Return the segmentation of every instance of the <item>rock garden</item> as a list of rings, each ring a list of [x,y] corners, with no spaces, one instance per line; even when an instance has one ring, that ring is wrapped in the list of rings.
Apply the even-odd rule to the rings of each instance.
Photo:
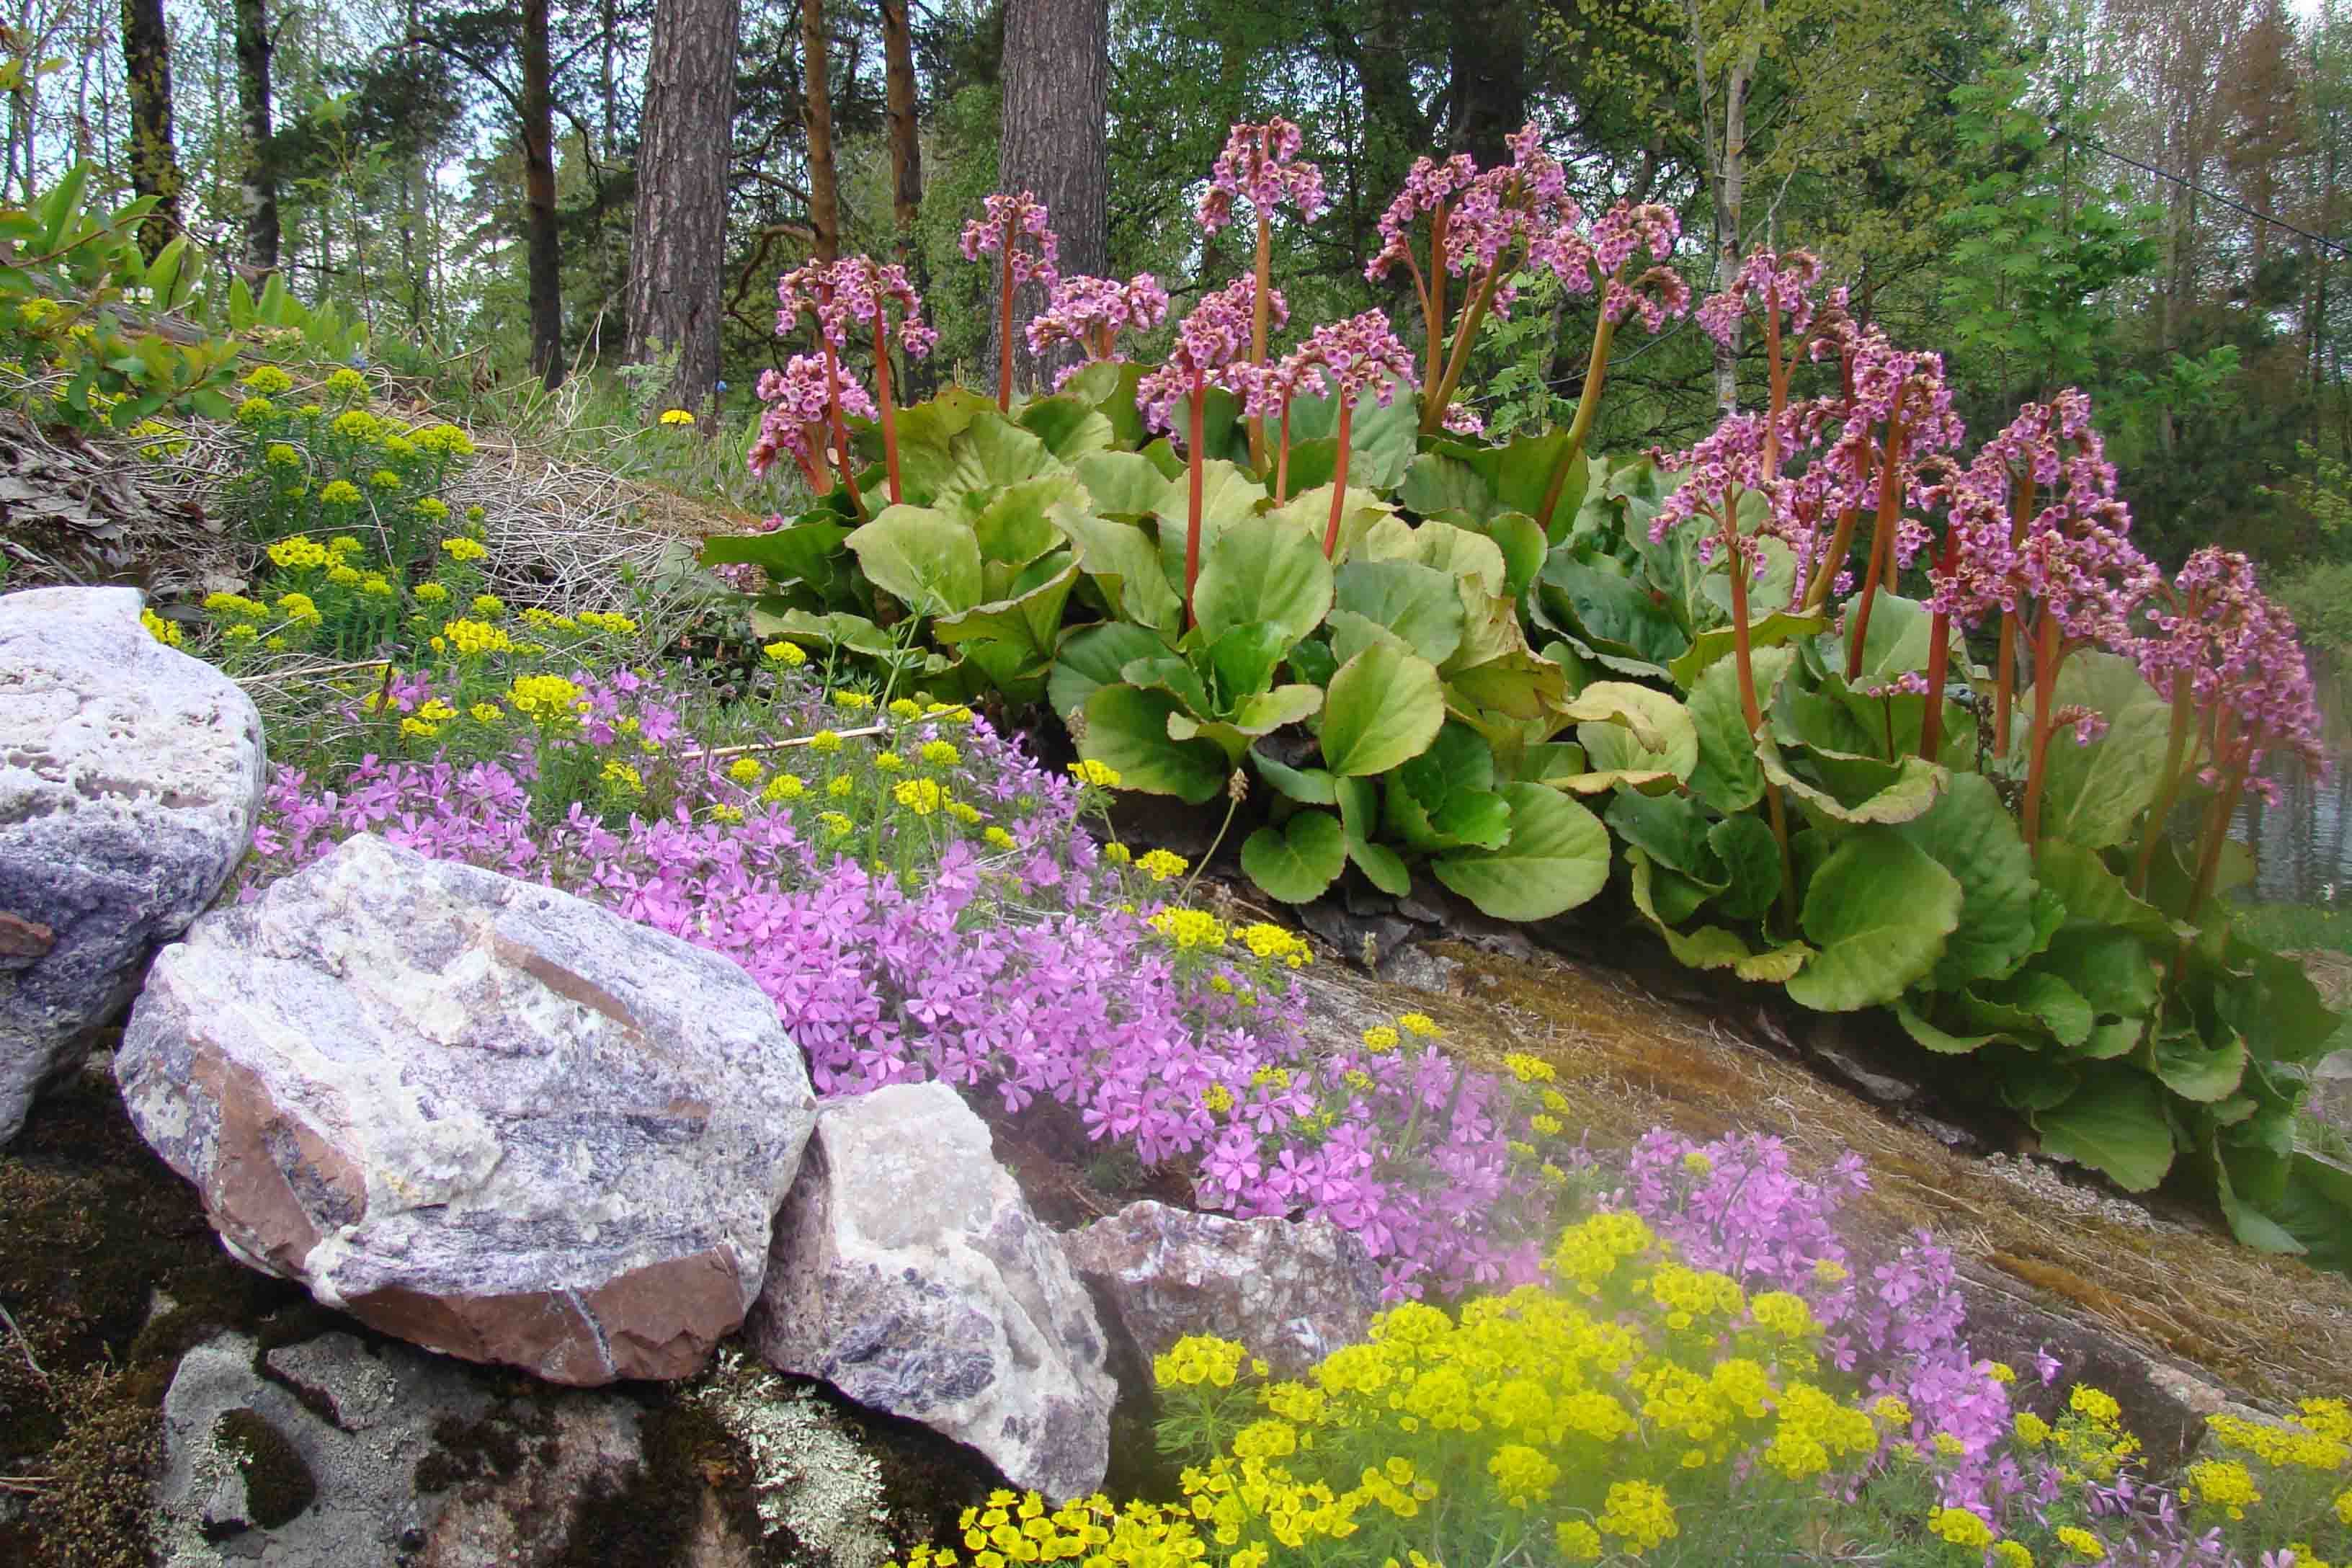
[[[549,584],[472,432],[406,412],[361,370],[251,349],[219,417],[130,427],[149,463],[212,443],[233,572],[178,600],[114,584],[15,586],[0,615],[0,1558],[55,1565],[1224,1564],[1823,1562],[2323,1565],[2352,1555],[2352,1176],[2296,1121],[2336,1022],[2301,968],[2236,927],[2231,810],[2271,754],[2316,743],[2303,656],[2243,558],[2202,551],[2168,574],[2138,556],[2085,399],[2063,392],[1970,446],[1928,353],[1854,321],[1811,257],[1759,252],[1701,319],[1769,342],[1769,402],[1679,454],[1585,450],[1613,342],[1687,312],[1664,208],[1581,212],[1530,127],[1492,169],[1423,161],[1389,214],[1375,265],[1418,279],[1423,354],[1375,312],[1293,334],[1263,267],[1196,301],[1151,364],[1118,355],[1171,310],[1155,281],[1057,278],[1048,216],[1029,195],[989,197],[967,254],[1055,290],[1032,336],[1083,351],[1055,388],[893,401],[888,366],[929,343],[902,272],[857,257],[788,273],[754,467],[796,468],[800,515],[679,547],[656,569]],[[1604,300],[1579,417],[1560,432],[1482,442],[1452,396],[1471,343],[1528,268]],[[1237,126],[1201,211],[1208,228],[1321,201],[1293,126]]]

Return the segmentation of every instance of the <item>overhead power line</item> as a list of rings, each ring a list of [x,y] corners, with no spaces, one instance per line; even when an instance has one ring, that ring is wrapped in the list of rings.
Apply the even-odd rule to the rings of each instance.
[[[2057,132],[2094,152],[2200,195],[2245,216],[2297,236],[2335,253],[2338,258],[2352,257],[2351,247],[2258,210],[2185,176],[2158,167],[2115,150],[2091,137],[2063,129]]]

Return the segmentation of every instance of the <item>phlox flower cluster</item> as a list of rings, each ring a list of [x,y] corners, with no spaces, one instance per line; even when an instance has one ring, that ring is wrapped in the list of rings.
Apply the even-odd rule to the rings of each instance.
[[[1196,208],[1196,218],[1204,231],[1213,234],[1232,222],[1235,200],[1247,199],[1260,219],[1269,219],[1276,207],[1286,205],[1295,208],[1303,221],[1313,221],[1327,205],[1319,167],[1297,157],[1303,140],[1298,125],[1276,116],[1265,123],[1233,125],[1226,144],[1213,163],[1210,184]]]
[[[1232,929],[1202,912],[1144,901],[1185,868],[1177,856],[1104,853],[1080,820],[1108,771],[1088,763],[1074,778],[1048,773],[967,710],[891,703],[887,751],[856,752],[839,731],[875,717],[869,698],[844,692],[834,706],[781,699],[767,726],[810,738],[803,750],[702,764],[691,703],[645,674],[580,669],[518,675],[491,701],[435,672],[400,672],[381,695],[425,741],[450,722],[474,750],[417,761],[372,756],[331,777],[280,769],[270,784],[247,894],[363,831],[425,853],[562,888],[735,961],[772,997],[822,1095],[855,1094],[896,1082],[941,1079],[1018,1111],[1041,1097],[1070,1108],[1091,1138],[1122,1143],[1148,1165],[1191,1164],[1202,1205],[1246,1215],[1323,1215],[1360,1236],[1397,1296],[1534,1277],[1532,1239],[1555,1183],[1533,1167],[1519,1083],[1464,1068],[1433,1045],[1436,1025],[1415,1016],[1383,1036],[1334,1054],[1310,1043],[1285,977],[1310,956],[1303,942],[1275,925]],[[769,651],[780,668],[801,650],[782,643]]]

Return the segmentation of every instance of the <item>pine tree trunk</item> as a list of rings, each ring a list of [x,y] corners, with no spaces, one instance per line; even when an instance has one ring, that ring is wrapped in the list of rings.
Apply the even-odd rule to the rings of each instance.
[[[650,363],[667,350],[679,356],[669,396],[677,405],[698,410],[712,396],[720,366],[728,182],[740,21],[740,0],[657,0],[652,22],[626,300],[628,362]]]
[[[134,195],[157,197],[160,205],[140,227],[139,239],[142,250],[151,260],[181,229],[179,200],[183,181],[176,162],[173,133],[169,37],[162,0],[123,0],[123,41],[131,133],[131,169]]]
[[[561,255],[552,136],[552,112],[548,0],[523,0],[520,58],[522,77],[520,112],[524,167],[528,296],[531,334],[531,365],[550,390],[560,384],[564,375],[562,336]]]
[[[1510,163],[1507,141],[1528,121],[1526,80],[1528,12],[1518,0],[1456,0],[1451,13],[1449,46],[1449,144],[1453,149],[1470,153],[1483,169]]]
[[[248,261],[264,272],[276,270],[279,262],[280,235],[278,184],[272,142],[271,46],[266,0],[235,0],[235,38],[239,110],[247,143],[247,162],[240,195],[246,219],[246,246]]]
[[[880,0],[886,61],[887,96],[895,225],[901,264],[910,263],[915,256],[914,234],[922,192],[922,169],[917,110],[917,80],[911,46],[908,0]]]
[[[1006,0],[1002,77],[1003,97],[999,188],[1011,194],[1029,190],[1047,207],[1060,243],[1060,270],[1066,274],[1100,275],[1108,272],[1108,0]],[[1027,353],[1021,329],[1047,302],[1045,287],[1034,283],[1022,289],[1014,311],[1016,380],[1034,386],[1045,367]],[[1001,349],[992,337],[987,357],[994,362]]]
[[[810,212],[814,260],[829,263],[838,258],[839,220],[829,82],[829,67],[823,0],[802,0],[802,35],[804,74],[804,116],[808,142]]]

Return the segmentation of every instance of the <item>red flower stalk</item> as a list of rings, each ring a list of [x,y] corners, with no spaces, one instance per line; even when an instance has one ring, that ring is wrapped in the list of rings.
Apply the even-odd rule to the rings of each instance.
[[[967,260],[976,261],[984,254],[1000,255],[1000,372],[998,397],[1000,411],[1009,413],[1013,388],[1013,299],[1016,287],[1035,279],[1050,286],[1057,278],[1058,241],[1048,226],[1048,211],[1030,191],[1014,195],[992,195],[985,199],[983,217],[967,222],[961,237],[961,250]]]

